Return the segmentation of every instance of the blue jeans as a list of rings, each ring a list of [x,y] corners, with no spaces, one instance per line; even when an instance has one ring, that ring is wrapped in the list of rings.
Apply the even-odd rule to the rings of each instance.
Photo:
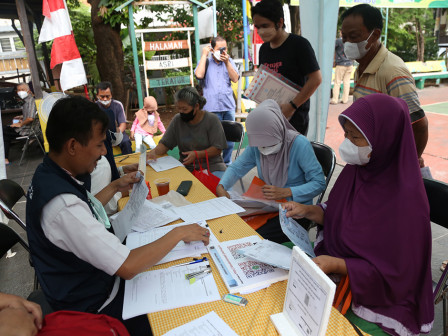
[[[231,164],[232,162],[232,154],[234,143],[228,141],[227,144],[227,148],[223,150],[223,154],[222,152],[224,162],[227,166]],[[232,110],[231,111],[213,112],[216,116],[217,115],[220,120],[224,120],[235,121],[235,112],[236,111]]]

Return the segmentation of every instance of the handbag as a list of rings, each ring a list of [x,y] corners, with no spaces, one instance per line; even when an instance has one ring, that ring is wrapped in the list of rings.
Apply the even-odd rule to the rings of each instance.
[[[201,163],[201,160],[199,160],[198,156],[196,151],[194,151],[199,164],[200,170],[196,170],[196,164],[193,169],[192,174],[206,187],[216,196],[216,189],[221,179],[214,175],[210,172],[208,156],[208,154],[206,150],[205,151],[207,166],[207,170],[203,170]]]
[[[69,336],[73,335],[82,336],[130,336],[126,328],[119,320],[103,314],[95,314],[73,311],[58,311],[45,316],[42,328],[37,335],[40,336]]]

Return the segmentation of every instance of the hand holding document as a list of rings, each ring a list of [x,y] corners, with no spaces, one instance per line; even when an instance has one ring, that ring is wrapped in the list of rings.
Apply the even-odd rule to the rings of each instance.
[[[149,190],[145,183],[145,181],[139,171],[136,176],[141,178],[139,182],[134,184],[130,198],[123,210],[115,215],[110,217],[111,223],[114,230],[116,236],[122,241],[126,238],[127,235],[131,232],[132,224],[139,215],[139,214],[148,194]]]
[[[206,262],[145,272],[138,275],[131,280],[125,281],[125,289],[123,307],[123,319],[128,319],[139,315],[181,307],[220,300],[219,292],[216,283],[212,274],[202,278],[191,285],[184,275],[203,270],[209,268],[209,261]]]
[[[165,157],[161,157],[156,160],[152,160],[148,161],[148,164],[157,172],[159,172],[171,169],[178,167],[183,167],[183,164],[178,160],[170,156],[163,156]]]
[[[245,96],[254,101],[260,103],[268,99],[274,99],[279,105],[282,104],[287,103],[293,99],[297,95],[301,88],[280,74],[275,72],[264,65],[261,65],[258,70],[246,91],[245,92]]]
[[[238,336],[214,311],[213,311],[199,318],[172,330],[162,336],[223,336]]]
[[[295,220],[291,218],[286,217],[286,210],[279,205],[279,215],[280,223],[282,230],[289,239],[297,246],[308,255],[312,258],[316,257],[307,231],[299,224]]]

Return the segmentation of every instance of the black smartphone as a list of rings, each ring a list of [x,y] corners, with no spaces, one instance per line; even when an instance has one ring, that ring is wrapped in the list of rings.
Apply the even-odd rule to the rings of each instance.
[[[181,182],[176,191],[182,195],[185,196],[187,196],[192,185],[192,181],[190,180],[186,180]]]
[[[222,47],[220,48],[219,49],[221,55],[226,49],[226,47]]]

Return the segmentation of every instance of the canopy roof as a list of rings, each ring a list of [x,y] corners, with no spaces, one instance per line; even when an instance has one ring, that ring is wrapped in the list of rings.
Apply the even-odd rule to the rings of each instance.
[[[5,19],[19,19],[17,11],[16,2],[15,0],[0,0],[0,18]],[[42,0],[27,0],[25,1],[28,18],[30,21],[34,22],[34,16],[37,15],[40,17],[42,16]]]

